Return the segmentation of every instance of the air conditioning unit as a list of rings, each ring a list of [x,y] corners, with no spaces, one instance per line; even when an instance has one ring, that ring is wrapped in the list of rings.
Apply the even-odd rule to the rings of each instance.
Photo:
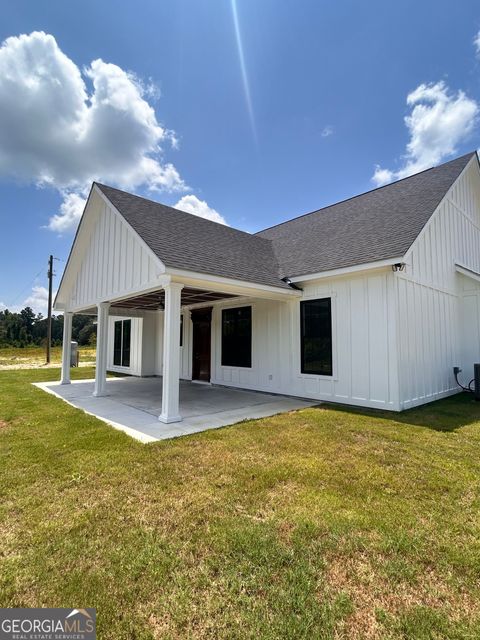
[[[480,363],[474,363],[474,378],[469,382],[467,386],[461,384],[458,379],[458,374],[462,372],[461,368],[457,366],[453,367],[453,371],[455,379],[459,387],[461,387],[463,390],[474,394],[475,400],[480,401]]]

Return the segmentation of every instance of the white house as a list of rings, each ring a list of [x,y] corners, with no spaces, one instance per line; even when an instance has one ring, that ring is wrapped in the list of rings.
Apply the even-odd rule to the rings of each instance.
[[[137,376],[163,376],[162,422],[181,421],[179,410],[179,378],[189,380],[354,405],[399,411],[459,392],[452,371],[457,364],[472,378],[473,363],[480,360],[480,171],[476,152],[434,168],[251,235],[100,184],[93,184],[56,299],[55,308],[65,314],[62,383],[70,382],[69,357],[72,313],[97,315],[98,325],[95,395],[105,394],[107,369]]]

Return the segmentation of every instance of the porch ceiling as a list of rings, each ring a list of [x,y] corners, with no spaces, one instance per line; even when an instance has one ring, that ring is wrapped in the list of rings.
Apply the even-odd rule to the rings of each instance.
[[[111,304],[112,308],[134,309],[155,310],[162,309],[164,305],[165,296],[163,288],[159,290],[118,301]],[[181,302],[182,306],[187,306],[195,304],[213,302],[220,300],[234,298],[239,296],[220,292],[204,290],[185,287],[181,293]]]

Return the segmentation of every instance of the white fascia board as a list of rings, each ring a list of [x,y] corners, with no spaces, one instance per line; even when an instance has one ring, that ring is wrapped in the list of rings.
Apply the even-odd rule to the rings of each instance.
[[[480,273],[467,267],[461,263],[457,261],[455,261],[455,267],[457,272],[478,282],[480,282]]]
[[[80,236],[81,229],[83,228],[86,215],[91,199],[93,191],[93,185],[92,185],[83,210],[70,250],[58,289],[53,302],[53,310],[65,310],[65,303],[61,301],[61,291],[68,279],[68,273],[74,252]]]
[[[464,168],[454,181],[443,197],[430,217],[427,221],[422,229],[410,246],[405,255],[405,261],[408,261],[412,252],[413,252],[414,248],[430,227],[444,201],[449,197],[451,192],[456,184],[463,176],[469,169],[474,162],[478,169],[478,159],[475,153],[471,159]]]
[[[171,276],[172,280],[194,287],[220,291],[227,293],[243,294],[258,297],[284,299],[290,299],[301,296],[301,292],[294,289],[289,289],[255,283],[218,276],[179,269],[167,268],[166,274]]]
[[[96,184],[94,184],[94,190],[111,209],[121,222],[136,238],[146,251],[159,266],[160,273],[164,273],[166,268],[164,264],[161,260],[138,233],[130,224]]]
[[[293,283],[299,283],[328,278],[339,276],[347,276],[351,274],[357,274],[364,271],[370,271],[376,269],[384,269],[398,263],[405,262],[405,258],[401,255],[400,257],[360,264],[349,267],[345,267],[316,273],[288,278]]]

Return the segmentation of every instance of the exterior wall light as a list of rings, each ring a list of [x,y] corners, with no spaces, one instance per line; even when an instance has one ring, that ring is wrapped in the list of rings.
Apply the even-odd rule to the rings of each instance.
[[[406,264],[404,263],[396,263],[392,265],[392,269],[394,272],[398,272],[405,271]]]

